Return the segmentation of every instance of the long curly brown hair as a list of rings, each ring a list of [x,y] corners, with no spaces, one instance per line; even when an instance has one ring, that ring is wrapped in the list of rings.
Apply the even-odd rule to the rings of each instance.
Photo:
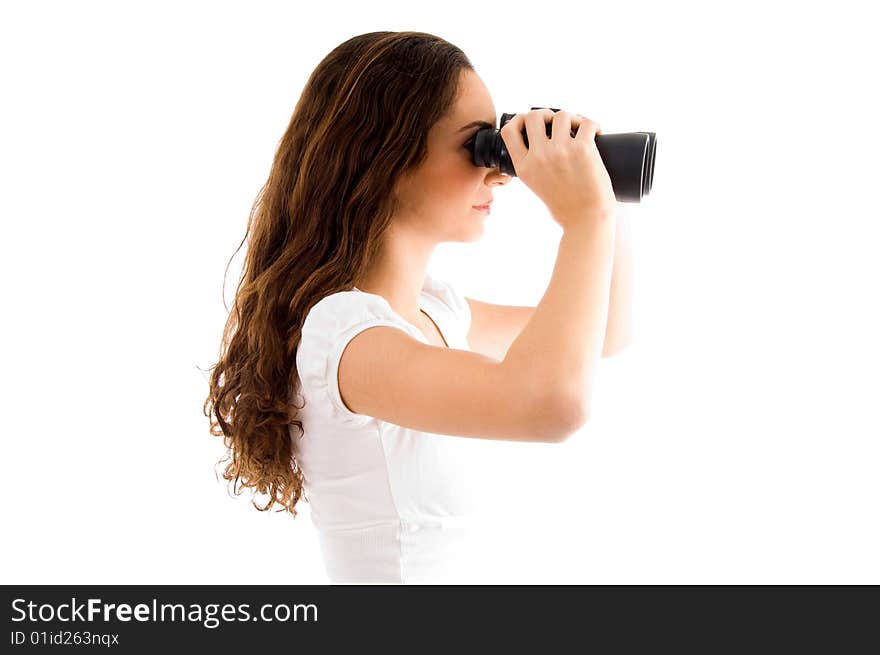
[[[234,301],[225,325],[218,362],[210,368],[209,393],[203,409],[213,436],[223,436],[227,452],[224,479],[231,482],[236,496],[246,487],[269,497],[265,507],[251,501],[262,512],[276,503],[296,517],[295,505],[303,494],[303,477],[293,453],[291,424],[302,438],[304,432],[296,412],[304,407],[293,402],[300,389],[295,359],[305,315],[324,296],[351,288],[376,254],[396,208],[395,183],[401,176],[421,165],[427,154],[427,134],[432,125],[450,109],[458,95],[460,72],[474,68],[462,50],[434,34],[410,31],[377,31],[352,37],[331,50],[310,75],[275,154],[269,174],[252,207],[245,235],[232,257],[248,241],[247,253]]]

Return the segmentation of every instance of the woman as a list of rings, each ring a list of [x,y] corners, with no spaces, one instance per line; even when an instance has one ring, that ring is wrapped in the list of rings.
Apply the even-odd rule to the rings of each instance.
[[[562,440],[586,421],[593,372],[603,344],[614,243],[614,193],[594,141],[599,126],[583,117],[543,109],[515,116],[501,132],[520,179],[545,202],[564,232],[552,281],[537,308],[504,308],[463,298],[451,285],[426,274],[426,264],[437,243],[478,240],[495,189],[510,181],[501,171],[473,165],[470,140],[479,128],[495,125],[495,109],[487,90],[461,49],[427,33],[382,31],[355,36],[332,50],[310,76],[279,146],[268,179],[251,213],[249,250],[205,406],[213,435],[223,436],[232,457],[223,477],[270,497],[264,511],[276,502],[291,513],[302,494],[310,504],[330,582],[423,582],[447,580],[474,506],[462,460],[462,437],[552,442]],[[553,120],[553,139],[546,139],[545,122]],[[521,135],[524,126],[530,138],[527,150]]]

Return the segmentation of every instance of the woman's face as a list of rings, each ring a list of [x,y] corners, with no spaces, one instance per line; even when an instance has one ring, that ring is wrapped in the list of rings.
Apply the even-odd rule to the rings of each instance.
[[[464,70],[461,74],[459,97],[449,112],[429,130],[427,158],[420,166],[398,182],[397,193],[400,208],[394,219],[396,226],[416,231],[433,241],[473,241],[482,235],[488,213],[473,208],[493,200],[494,187],[510,182],[511,177],[495,169],[473,165],[471,153],[465,146],[483,126],[479,125],[462,128],[475,121],[485,121],[489,127],[497,127],[495,108],[487,89],[477,74],[471,70]]]

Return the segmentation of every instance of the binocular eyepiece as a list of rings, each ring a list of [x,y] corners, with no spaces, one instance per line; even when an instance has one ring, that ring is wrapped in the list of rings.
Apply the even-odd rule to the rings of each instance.
[[[617,201],[624,202],[640,202],[642,197],[649,194],[652,186],[656,145],[656,137],[654,132],[631,132],[612,134],[598,134],[595,138],[597,149],[609,174]],[[508,175],[517,176],[508,151],[499,130],[516,114],[505,113],[501,116],[499,129],[483,128],[478,131],[469,147],[474,165],[483,167],[496,168]],[[552,132],[552,123],[546,123],[546,133],[549,138]],[[529,142],[525,127],[521,132],[526,146]],[[577,133],[577,126],[571,129],[572,138]],[[531,107],[532,111],[543,107]],[[555,113],[560,109],[551,108]]]

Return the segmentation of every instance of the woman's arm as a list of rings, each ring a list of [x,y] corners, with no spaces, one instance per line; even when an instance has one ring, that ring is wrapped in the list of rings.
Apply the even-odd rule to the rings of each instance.
[[[615,249],[611,283],[608,315],[602,357],[608,357],[618,353],[632,342],[634,333],[633,324],[634,284],[634,262],[630,218],[626,211],[618,211],[615,241]]]
[[[608,315],[601,357],[609,357],[618,353],[633,341],[634,263],[629,216],[623,211],[618,211],[614,257]],[[510,346],[521,332],[535,311],[535,307],[495,304],[466,297],[472,318],[467,338],[472,350],[498,360],[503,360]]]
[[[607,322],[616,233],[615,219],[612,213],[569,219],[560,242],[556,262],[548,287],[527,324],[508,350],[502,363],[529,375],[537,386],[545,386],[569,398],[573,412],[581,417],[578,421],[582,425],[588,418],[597,361],[601,357]]]

